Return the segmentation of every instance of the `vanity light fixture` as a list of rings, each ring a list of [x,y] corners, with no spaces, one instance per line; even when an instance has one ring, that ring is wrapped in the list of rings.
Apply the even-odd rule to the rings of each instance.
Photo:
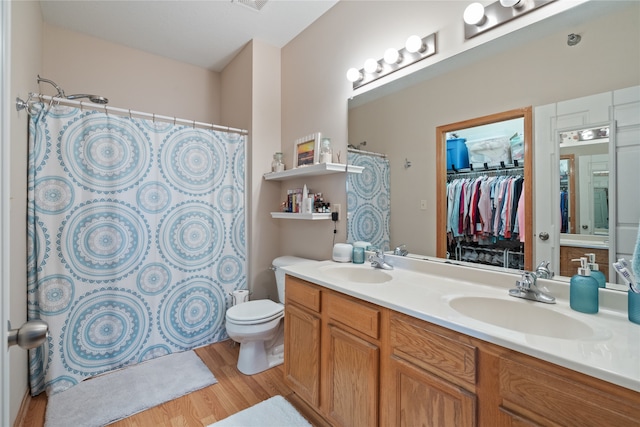
[[[363,73],[359,70],[355,68],[351,68],[347,71],[346,76],[349,81],[354,83],[359,81],[363,79]]]
[[[377,73],[381,71],[381,67],[377,60],[370,58],[365,61],[364,66],[364,71],[369,74],[372,74]]]
[[[391,65],[399,63],[402,59],[402,57],[397,49],[393,48],[390,48],[385,51],[383,58],[386,63]]]
[[[387,49],[384,53],[383,59],[377,61],[372,58],[366,60],[362,69],[350,68],[347,72],[347,78],[352,84],[354,89],[356,89],[402,68],[415,63],[436,53],[436,35],[435,33],[423,38],[416,36],[412,36],[408,38],[404,48],[400,49],[391,48]]]
[[[465,39],[469,39],[489,30],[539,8],[556,0],[500,0],[485,6],[478,2],[472,3],[465,9],[463,16],[464,23]]]
[[[480,26],[486,22],[487,18],[485,14],[485,8],[481,3],[475,2],[470,4],[466,7],[463,15],[463,19],[465,23],[469,25]]]

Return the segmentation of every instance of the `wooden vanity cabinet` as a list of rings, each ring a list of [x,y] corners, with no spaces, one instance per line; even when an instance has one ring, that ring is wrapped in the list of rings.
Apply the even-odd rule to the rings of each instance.
[[[322,405],[331,423],[337,426],[378,426],[379,401],[378,397],[380,364],[380,308],[348,296],[333,292],[323,292],[323,335],[326,344],[322,364],[323,373],[322,380]]]
[[[499,372],[499,394],[501,398],[500,410],[507,418],[509,426],[525,425],[599,427],[608,426],[623,427],[640,426],[640,394],[562,367],[545,362],[510,350],[500,359]]]
[[[284,362],[285,380],[297,394],[335,426],[377,426],[379,410],[380,336],[380,307],[356,299],[287,275],[285,297],[285,358]]]
[[[476,426],[476,346],[462,340],[459,335],[402,314],[391,312],[390,317],[390,363],[388,377],[388,389],[383,400],[386,405],[385,425],[394,426]]]
[[[287,275],[286,281],[285,304],[285,335],[284,370],[285,380],[296,393],[300,397],[315,408],[320,407],[320,361],[322,340],[321,335],[321,321],[320,312],[321,302],[320,291],[318,287],[309,283]]]
[[[287,275],[285,317],[285,378],[292,389],[334,426],[366,427],[383,426],[456,426],[503,427],[546,426],[640,427],[640,393],[571,370],[476,338],[291,277]]]

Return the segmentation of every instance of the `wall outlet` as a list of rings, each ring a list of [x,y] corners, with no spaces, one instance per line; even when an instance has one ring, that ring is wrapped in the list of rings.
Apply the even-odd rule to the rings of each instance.
[[[332,204],[332,212],[337,212],[338,214],[338,220],[339,222],[342,218],[341,211],[341,204]]]
[[[420,209],[422,210],[426,210],[427,208],[427,200],[421,200],[420,203]]]

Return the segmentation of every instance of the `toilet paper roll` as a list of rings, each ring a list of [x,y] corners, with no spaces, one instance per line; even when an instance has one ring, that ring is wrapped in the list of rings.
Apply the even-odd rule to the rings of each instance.
[[[237,290],[232,292],[232,305],[234,306],[248,301],[249,297],[249,291],[247,290]]]

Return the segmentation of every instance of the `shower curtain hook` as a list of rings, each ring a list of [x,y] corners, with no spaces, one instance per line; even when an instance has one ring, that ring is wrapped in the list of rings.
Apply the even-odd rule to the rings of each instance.
[[[195,129],[196,125],[196,121],[194,120],[193,119],[192,124],[193,129]]]
[[[104,105],[104,111],[106,116],[108,117],[108,109],[106,105]]]
[[[82,113],[83,111],[83,101],[80,101],[80,109]]]
[[[131,109],[128,109],[129,114],[129,118],[132,119]]]
[[[152,113],[152,122],[155,123],[155,113]]]
[[[173,119],[173,123],[175,127],[176,125],[176,118],[174,115]]]

